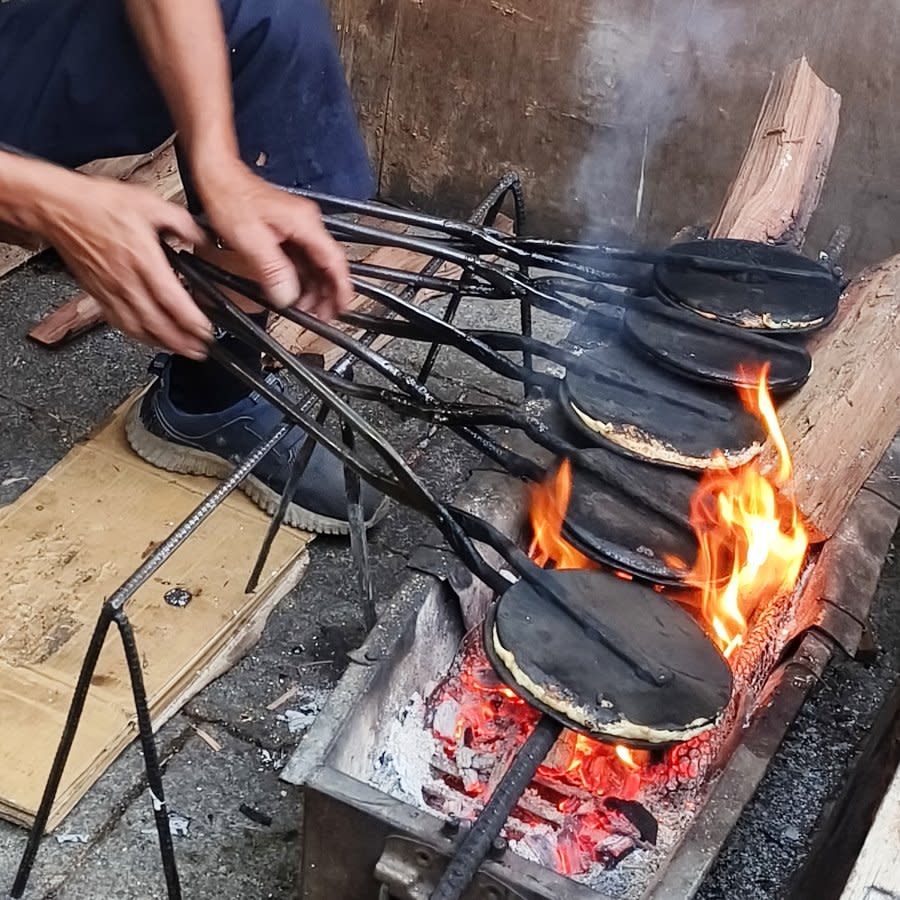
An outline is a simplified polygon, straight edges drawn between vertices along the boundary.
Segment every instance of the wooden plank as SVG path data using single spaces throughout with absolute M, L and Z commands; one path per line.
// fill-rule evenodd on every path
M 58 347 L 72 339 L 91 330 L 103 321 L 102 311 L 98 302 L 90 295 L 83 291 L 78 291 L 35 325 L 27 334 L 30 339 L 48 348 Z
M 710 231 L 710 237 L 728 237 L 767 242 L 771 241 L 786 242 L 799 249 L 803 243 L 812 213 L 818 205 L 837 135 L 841 97 L 816 75 L 804 56 L 789 65 L 779 77 L 772 80 L 741 166 L 719 214 Z
M 352 92 L 359 122 L 376 175 L 380 178 L 388 107 L 394 73 L 394 60 L 398 38 L 397 21 L 402 0 L 331 0 L 331 12 L 338 39 L 343 66 Z
M 158 161 L 161 157 L 174 164 L 174 151 L 171 139 L 150 153 L 132 156 L 93 161 L 78 170 L 97 176 L 127 180 L 135 180 L 141 183 L 140 171 Z M 43 251 L 47 247 L 38 243 L 30 247 L 0 243 L 0 277 L 12 271 Z
M 778 408 L 781 425 L 795 462 L 794 490 L 800 511 L 815 541 L 832 536 L 853 498 L 891 444 L 900 424 L 900 255 L 861 274 L 846 291 L 835 321 L 808 340 L 814 360 L 814 369 L 807 384 Z M 775 459 L 771 446 L 765 452 L 767 462 Z
M 832 3 L 826 16 L 806 0 L 760 0 L 752 4 L 704 4 L 666 0 L 559 0 L 551 5 L 530 0 L 458 0 L 452 3 L 400 2 L 396 0 L 330 0 L 342 37 L 343 57 L 359 107 L 374 109 L 388 96 L 391 111 L 386 122 L 379 116 L 364 116 L 363 127 L 381 165 L 380 193 L 400 203 L 419 203 L 436 212 L 460 214 L 500 168 L 511 166 L 525 174 L 531 227 L 536 231 L 584 236 L 584 228 L 618 223 L 655 241 L 665 241 L 684 221 L 711 222 L 735 173 L 772 73 L 805 52 L 825 79 L 840 90 L 853 119 L 834 155 L 832 186 L 823 199 L 823 216 L 812 225 L 811 238 L 818 248 L 826 242 L 835 223 L 846 222 L 854 228 L 847 258 L 865 264 L 883 259 L 900 245 L 900 219 L 893 161 L 900 152 L 900 122 L 893 114 L 900 59 L 892 44 L 900 23 L 900 6 L 884 2 L 861 16 L 854 0 Z M 380 89 L 359 83 L 377 47 L 377 61 L 370 72 Z M 643 182 L 643 212 L 636 216 L 636 193 Z M 466 96 L 478 98 L 478 110 L 457 101 Z
M 106 427 L 72 451 L 28 492 L 0 513 L 0 576 L 5 586 L 0 608 L 4 623 L 0 643 L 0 816 L 25 825 L 32 820 L 61 730 L 80 663 L 102 602 L 215 484 L 212 480 L 174 475 L 144 464 L 128 447 L 123 436 L 123 407 Z M 138 640 L 154 723 L 157 728 L 203 685 L 234 660 L 260 630 L 266 615 L 303 572 L 309 535 L 289 528 L 280 531 L 260 590 L 249 596 L 242 591 L 269 519 L 238 492 L 191 538 L 189 550 L 179 550 L 139 591 L 127 610 Z M 50 827 L 54 827 L 134 737 L 133 709 L 119 640 L 113 632 L 105 645 Z M 194 600 L 181 610 L 165 603 L 164 593 L 175 585 L 189 589 Z
M 878 898 L 900 900 L 900 769 L 898 769 L 882 802 L 874 822 L 842 895 L 842 900 L 874 900 Z

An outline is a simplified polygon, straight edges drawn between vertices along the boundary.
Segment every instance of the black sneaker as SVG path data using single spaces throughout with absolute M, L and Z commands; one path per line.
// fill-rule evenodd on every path
M 131 446 L 138 455 L 157 467 L 184 474 L 224 477 L 282 423 L 281 413 L 255 393 L 222 411 L 208 414 L 188 414 L 176 407 L 171 400 L 169 360 L 158 369 L 159 379 L 129 410 L 126 420 L 126 435 Z M 317 444 L 286 513 L 285 522 L 300 529 L 325 534 L 348 534 L 348 529 L 343 466 L 336 456 Z M 294 459 L 303 444 L 305 433 L 296 426 L 267 454 L 240 488 L 261 508 L 271 515 L 276 510 Z M 364 482 L 362 492 L 363 509 L 367 527 L 376 523 L 386 511 L 386 498 Z M 266 381 L 276 389 L 283 390 L 283 384 L 271 374 Z

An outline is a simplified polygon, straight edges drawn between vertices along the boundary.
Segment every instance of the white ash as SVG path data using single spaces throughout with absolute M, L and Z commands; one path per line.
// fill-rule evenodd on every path
M 509 847 L 520 856 L 525 859 L 551 869 L 555 868 L 556 862 L 557 835 L 555 830 L 548 824 L 540 822 L 532 825 L 521 839 L 513 839 L 509 841 Z
M 375 751 L 372 775 L 369 782 L 376 788 L 395 798 L 421 809 L 427 808 L 423 798 L 423 788 L 434 783 L 431 768 L 431 760 L 439 748 L 439 743 L 425 723 L 425 699 L 418 693 L 414 693 L 408 702 L 394 717 L 387 730 L 385 747 Z
M 442 738 L 449 740 L 454 738 L 460 710 L 460 703 L 452 697 L 447 697 L 439 704 L 433 715 L 432 728 L 435 734 Z
M 297 734 L 309 728 L 323 707 L 328 695 L 328 691 L 317 689 L 306 693 L 294 704 L 294 708 L 287 709 L 277 715 L 277 720 L 286 724 L 291 734 Z

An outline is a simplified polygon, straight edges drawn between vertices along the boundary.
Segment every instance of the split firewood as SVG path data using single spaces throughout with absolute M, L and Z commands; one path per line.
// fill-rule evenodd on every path
M 43 346 L 53 348 L 60 346 L 77 336 L 91 330 L 103 321 L 101 308 L 95 298 L 83 291 L 79 291 L 44 318 L 28 332 L 28 337 Z
M 798 506 L 814 542 L 830 537 L 842 520 L 854 496 L 876 466 L 900 425 L 900 256 L 860 275 L 845 294 L 834 322 L 806 339 L 815 364 L 808 384 L 779 407 L 779 418 L 794 461 L 794 489 Z M 709 236 L 788 243 L 800 250 L 823 186 L 837 132 L 840 96 L 821 81 L 803 57 L 790 65 L 770 87 L 739 171 Z M 774 463 L 775 452 L 771 444 L 764 450 L 763 466 Z
M 809 222 L 821 195 L 837 134 L 841 97 L 817 76 L 803 56 L 790 64 L 781 76 L 771 82 L 742 164 L 710 233 L 710 237 L 740 238 L 757 241 L 787 243 L 798 250 L 802 245 Z
M 900 255 L 865 271 L 854 280 L 842 298 L 836 319 L 826 328 L 810 337 L 808 344 L 815 366 L 807 384 L 778 408 L 781 425 L 794 460 L 794 488 L 798 507 L 815 541 L 830 537 L 842 520 L 850 504 L 891 443 L 900 426 Z M 767 459 L 772 460 L 773 450 L 767 447 Z

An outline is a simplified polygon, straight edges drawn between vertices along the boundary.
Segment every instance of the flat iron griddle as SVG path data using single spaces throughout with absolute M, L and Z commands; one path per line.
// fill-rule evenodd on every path
M 614 486 L 597 478 L 585 469 L 572 466 L 572 490 L 562 529 L 562 536 L 579 551 L 589 558 L 655 584 L 682 586 L 696 561 L 697 541 L 689 523 L 690 502 L 699 481 L 690 473 L 621 457 L 620 462 L 634 479 L 656 487 L 660 503 L 652 510 L 628 492 L 627 485 Z M 613 452 L 600 448 L 582 451 L 586 454 Z M 672 510 L 668 515 L 663 511 L 667 506 Z
M 723 385 L 748 385 L 768 363 L 768 386 L 773 393 L 786 394 L 796 390 L 806 382 L 812 369 L 812 358 L 804 348 L 750 331 L 703 318 L 696 313 L 659 304 L 628 308 L 623 316 L 622 331 L 628 343 L 662 366 L 694 380 Z
M 733 683 L 728 665 L 697 624 L 680 606 L 648 587 L 611 576 L 599 579 L 594 571 L 572 570 L 547 572 L 557 595 L 583 615 L 602 617 L 604 633 L 614 635 L 619 649 L 639 648 L 641 653 L 664 664 L 669 678 L 663 684 L 644 677 L 609 645 L 592 638 L 571 616 L 545 600 L 523 580 L 507 590 L 491 608 L 485 623 L 485 651 L 503 680 L 533 706 L 573 730 L 605 742 L 623 743 L 637 748 L 659 748 L 682 742 L 715 726 L 730 698 Z
M 640 459 L 684 469 L 704 469 L 711 467 L 714 451 L 721 450 L 731 466 L 742 465 L 758 455 L 765 440 L 765 432 L 760 422 L 743 407 L 735 391 L 701 385 L 668 372 L 627 347 L 619 336 L 608 335 L 581 359 L 592 366 L 593 374 L 568 372 L 562 382 L 560 396 L 567 415 L 593 441 Z
M 659 295 L 673 303 L 685 306 L 711 319 L 755 331 L 789 333 L 806 332 L 827 324 L 836 312 L 840 295 L 840 282 L 836 279 L 765 276 L 749 273 L 742 275 L 723 274 L 664 261 L 655 265 L 653 272 L 654 286 Z M 821 275 L 822 265 L 785 249 L 745 240 L 717 239 L 680 243 L 668 249 L 670 254 L 701 255 L 708 258 L 735 261 L 761 266 L 785 266 Z

